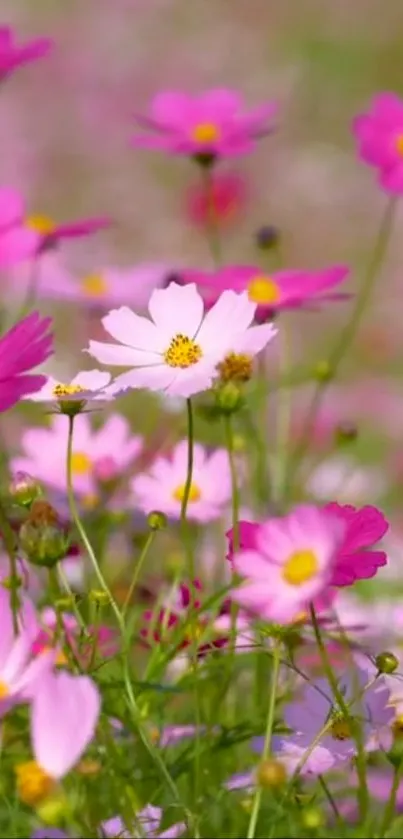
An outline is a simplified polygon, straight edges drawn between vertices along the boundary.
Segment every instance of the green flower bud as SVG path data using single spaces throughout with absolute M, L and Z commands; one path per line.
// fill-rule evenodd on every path
M 313 371 L 313 378 L 319 382 L 326 382 L 331 381 L 334 375 L 334 372 L 331 366 L 327 360 L 324 360 L 317 363 Z
M 358 431 L 357 427 L 354 423 L 350 422 L 342 422 L 336 427 L 335 432 L 335 441 L 336 445 L 341 446 L 348 444 L 356 440 L 358 435 Z
M 240 389 L 234 382 L 228 382 L 215 391 L 215 396 L 217 405 L 223 414 L 231 414 L 236 412 L 242 408 L 244 403 L 244 399 Z
M 56 565 L 59 560 L 65 558 L 69 544 L 69 540 L 64 529 L 58 524 L 36 524 L 28 519 L 21 527 L 19 531 L 19 537 L 20 545 L 25 553 L 28 560 L 33 565 L 51 568 Z
M 30 508 L 33 502 L 42 496 L 42 490 L 40 485 L 36 479 L 32 477 L 27 473 L 19 471 L 13 475 L 8 488 L 8 496 L 13 503 L 21 507 Z
M 166 515 L 162 512 L 158 511 L 152 511 L 148 516 L 147 521 L 149 528 L 154 531 L 166 529 L 167 525 L 167 519 Z
M 395 672 L 399 665 L 399 660 L 392 652 L 386 651 L 377 655 L 375 659 L 375 663 L 379 673 L 386 674 L 391 674 Z
M 325 821 L 323 813 L 318 807 L 310 806 L 303 810 L 301 816 L 301 820 L 304 827 L 308 830 L 317 830 L 323 827 Z

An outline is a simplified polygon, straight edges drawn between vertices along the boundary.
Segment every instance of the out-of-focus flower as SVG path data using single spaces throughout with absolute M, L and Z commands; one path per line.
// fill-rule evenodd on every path
M 232 557 L 233 569 L 247 579 L 245 584 L 233 592 L 232 597 L 246 609 L 258 614 L 261 618 L 272 622 L 291 623 L 297 619 L 301 612 L 305 612 L 308 604 L 326 590 L 332 578 L 337 555 L 344 538 L 345 526 L 339 519 L 312 505 L 298 505 L 286 517 L 270 519 L 256 526 L 251 525 L 252 547 L 235 552 Z
M 382 538 L 389 529 L 389 525 L 381 511 L 371 505 L 358 509 L 350 505 L 341 505 L 336 502 L 331 502 L 324 507 L 332 514 L 339 517 L 346 525 L 344 541 L 339 551 L 334 569 L 332 581 L 332 585 L 343 586 L 350 585 L 358 579 L 371 578 L 377 573 L 378 569 L 387 563 L 387 557 L 384 551 L 371 550 Z
M 348 266 L 336 266 L 320 271 L 312 272 L 297 270 L 275 272 L 269 275 L 256 266 L 243 266 L 230 266 L 211 272 L 203 272 L 196 270 L 181 271 L 185 282 L 196 283 L 208 305 L 214 304 L 223 291 L 230 289 L 238 293 L 247 292 L 249 300 L 257 305 L 257 318 L 265 318 L 275 311 L 305 307 L 312 302 L 316 304 L 334 299 L 342 299 L 346 296 L 326 292 L 344 282 L 349 272 Z
M 83 219 L 73 222 L 61 224 L 56 223 L 50 216 L 36 214 L 30 215 L 25 219 L 25 224 L 39 234 L 40 239 L 38 253 L 57 247 L 61 241 L 85 237 L 96 233 L 110 226 L 110 219 L 105 217 L 96 217 Z
M 112 458 L 116 465 L 117 474 L 121 475 L 142 450 L 142 438 L 131 434 L 128 422 L 121 416 L 116 414 L 110 416 L 100 430 L 94 431 L 87 414 L 82 414 L 75 418 L 75 431 L 73 441 L 72 466 L 73 486 L 78 494 L 91 498 L 97 495 L 98 487 L 94 471 L 97 462 L 106 457 Z M 28 429 L 22 437 L 23 456 L 12 459 L 10 467 L 14 470 L 26 471 L 50 487 L 66 493 L 66 470 L 67 418 L 60 415 L 53 415 L 49 428 Z
M 187 829 L 186 823 L 182 822 L 175 823 L 165 830 L 161 832 L 160 827 L 163 815 L 162 809 L 151 805 L 147 805 L 137 814 L 136 821 L 133 825 L 132 832 L 128 832 L 125 828 L 123 820 L 120 816 L 115 816 L 101 823 L 101 836 L 106 838 L 119 836 L 122 839 L 128 839 L 138 834 L 137 822 L 141 827 L 141 834 L 148 839 L 175 839 L 183 834 Z
M 113 389 L 117 392 L 132 388 L 143 388 L 188 397 L 209 388 L 217 373 L 217 365 L 229 356 L 238 355 L 251 359 L 264 348 L 278 331 L 270 324 L 250 326 L 257 307 L 249 301 L 246 294 L 238 295 L 230 291 L 224 292 L 210 311 L 204 317 L 204 303 L 194 284 L 184 286 L 171 282 L 166 289 L 156 290 L 152 293 L 148 307 L 152 320 L 139 316 L 126 307 L 111 311 L 102 321 L 106 331 L 120 344 L 107 344 L 90 340 L 89 353 L 103 364 L 133 367 L 130 371 L 115 378 Z
M 40 235 L 24 222 L 24 206 L 22 196 L 15 190 L 4 186 L 0 191 L 0 269 L 7 269 L 35 256 L 40 243 Z
M 301 771 L 302 774 L 320 774 L 352 758 L 357 752 L 357 745 L 353 727 L 359 725 L 365 750 L 369 752 L 382 748 L 388 748 L 392 741 L 391 726 L 395 713 L 389 704 L 390 693 L 384 678 L 380 677 L 371 685 L 371 673 L 369 669 L 361 668 L 357 665 L 353 675 L 346 674 L 340 679 L 339 689 L 348 707 L 348 716 L 339 708 L 330 694 L 327 679 L 319 679 L 313 683 L 305 683 L 301 699 L 297 699 L 284 707 L 284 722 L 294 733 L 288 737 L 274 737 L 273 750 L 276 755 L 283 755 L 293 772 L 300 763 L 326 723 L 331 722 L 330 730 L 322 736 L 310 752 Z M 260 752 L 263 746 L 263 738 L 256 738 L 253 745 L 256 751 Z
M 47 606 L 40 614 L 41 626 L 32 644 L 32 655 L 38 655 L 50 649 L 57 649 L 56 664 L 66 664 L 67 660 L 60 643 L 62 641 L 73 651 L 75 658 L 85 665 L 91 657 L 94 645 L 98 654 L 105 658 L 114 654 L 117 649 L 116 634 L 108 627 L 101 624 L 95 627 L 90 625 L 86 627 L 85 639 L 82 635 L 81 629 L 75 616 L 64 611 L 59 619 L 55 610 Z M 63 637 L 58 639 L 58 630 L 61 621 L 64 632 Z
M 401 194 L 403 190 L 403 100 L 394 93 L 385 92 L 375 96 L 368 111 L 357 116 L 353 122 L 353 130 L 358 146 L 358 152 L 361 159 L 366 163 L 378 170 L 379 182 L 382 188 L 391 193 Z
M 146 132 L 135 137 L 133 143 L 137 146 L 166 152 L 171 154 L 191 156 L 203 163 L 212 163 L 216 158 L 233 157 L 253 151 L 256 141 L 273 130 L 273 121 L 277 109 L 275 104 L 271 102 L 247 111 L 239 92 L 227 89 L 213 89 L 195 97 L 180 91 L 167 91 L 157 94 L 151 102 L 149 114 L 137 117 L 137 122 Z
M 18 46 L 15 42 L 13 30 L 7 26 L 0 26 L 0 82 L 6 77 L 19 67 L 43 57 L 49 53 L 53 43 L 49 38 L 42 38 L 34 39 Z
M 368 466 L 351 457 L 343 456 L 337 454 L 326 459 L 309 471 L 304 481 L 305 490 L 315 498 L 325 502 L 337 497 L 340 503 L 344 503 L 357 505 L 366 503 L 382 496 L 387 489 L 387 479 L 384 471 L 374 466 Z
M 61 830 L 57 828 L 51 827 L 46 828 L 41 828 L 37 830 L 31 835 L 30 839 L 69 839 L 68 834 Z
M 176 445 L 170 458 L 158 457 L 146 474 L 139 474 L 134 477 L 131 483 L 134 505 L 146 513 L 156 510 L 160 510 L 170 517 L 179 519 L 185 490 L 187 466 L 187 457 L 188 445 L 186 439 Z M 200 522 L 208 522 L 220 517 L 231 498 L 231 478 L 227 452 L 221 448 L 209 455 L 203 446 L 196 444 L 194 448 L 192 481 L 190 489 L 187 513 L 188 518 Z
M 43 318 L 35 311 L 13 326 L 0 340 L 0 411 L 4 411 L 10 408 L 23 397 L 27 394 L 38 391 L 44 384 L 47 379 L 42 375 L 32 375 L 27 372 L 43 362 L 51 355 L 53 350 L 52 346 L 53 336 L 48 331 L 51 322 L 51 318 Z
M 211 182 L 209 186 L 198 183 L 190 186 L 186 194 L 186 215 L 190 222 L 199 227 L 205 228 L 212 223 L 222 228 L 232 225 L 238 220 L 246 206 L 248 198 L 248 194 L 246 181 L 237 173 L 221 173 L 217 171 L 211 176 Z
M 108 387 L 111 381 L 111 377 L 109 373 L 97 370 L 79 372 L 68 384 L 60 382 L 52 377 L 48 377 L 43 387 L 34 394 L 26 397 L 29 401 L 51 403 L 62 413 L 70 413 L 68 406 L 71 402 L 82 410 L 88 402 L 99 401 L 106 401 L 114 399 Z

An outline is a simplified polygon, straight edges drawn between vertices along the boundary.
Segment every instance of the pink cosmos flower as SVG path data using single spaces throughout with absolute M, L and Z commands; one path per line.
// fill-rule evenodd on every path
M 403 100 L 394 93 L 385 92 L 377 95 L 373 98 L 369 111 L 359 115 L 353 120 L 353 132 L 357 142 L 359 156 L 364 162 L 378 170 L 379 183 L 386 191 L 396 194 L 401 194 L 403 190 Z
M 234 172 L 220 173 L 216 171 L 211 179 L 211 185 L 208 190 L 204 184 L 196 183 L 189 188 L 186 194 L 186 215 L 190 222 L 199 227 L 205 228 L 210 222 L 212 213 L 215 224 L 222 228 L 230 225 L 237 221 L 243 210 L 245 209 L 248 197 L 248 190 L 246 182 L 240 175 Z
M 274 103 L 266 103 L 249 111 L 245 110 L 244 102 L 238 92 L 227 89 L 214 89 L 195 97 L 180 91 L 167 91 L 157 94 L 151 102 L 149 115 L 136 118 L 140 127 L 145 129 L 146 133 L 136 137 L 133 141 L 135 145 L 179 155 L 191 156 L 205 163 L 210 163 L 217 158 L 241 155 L 253 151 L 256 140 L 268 134 L 273 128 L 273 120 L 277 109 Z
M 74 676 L 64 671 L 48 672 L 42 681 L 41 688 L 36 693 L 31 706 L 31 734 L 33 754 L 38 765 L 48 777 L 58 780 L 65 776 L 75 765 L 93 738 L 100 711 L 100 694 L 94 682 L 87 676 Z
M 205 316 L 203 301 L 194 284 L 183 286 L 173 282 L 165 289 L 153 291 L 148 308 L 152 319 L 141 317 L 126 307 L 111 311 L 102 321 L 107 332 L 120 343 L 112 345 L 90 340 L 89 353 L 101 363 L 118 366 L 132 366 L 132 370 L 117 377 L 114 384 L 115 392 L 132 388 L 143 388 L 188 397 L 209 388 L 217 374 L 216 366 L 234 353 L 250 359 L 263 349 L 276 333 L 276 329 L 270 324 L 250 327 L 257 307 L 249 301 L 246 294 L 238 295 L 231 291 L 224 292 L 217 302 Z
M 175 839 L 183 834 L 187 829 L 186 823 L 182 822 L 175 823 L 165 830 L 161 831 L 160 827 L 163 815 L 162 809 L 151 805 L 146 805 L 137 815 L 136 821 L 141 825 L 141 835 L 149 839 Z M 125 828 L 123 820 L 120 816 L 115 816 L 101 823 L 101 836 L 106 838 L 119 837 L 126 839 L 137 835 L 138 831 L 136 823 L 133 824 L 132 832 L 129 833 Z
M 86 637 L 82 638 L 80 626 L 72 613 L 62 613 L 62 622 L 64 633 L 63 637 L 58 640 L 57 635 L 59 625 L 57 614 L 53 608 L 47 607 L 42 610 L 40 617 L 41 626 L 32 644 L 32 655 L 39 655 L 48 650 L 56 649 L 56 663 L 63 664 L 68 662 L 60 644 L 62 642 L 73 651 L 75 656 L 83 666 L 91 659 L 93 648 L 95 641 L 97 654 L 105 658 L 115 654 L 118 648 L 116 641 L 116 634 L 105 625 L 95 626 L 87 626 Z
M 37 312 L 33 312 L 10 329 L 0 340 L 0 412 L 10 408 L 26 395 L 37 391 L 44 385 L 46 378 L 42 375 L 32 375 L 26 372 L 44 362 L 52 353 L 52 345 L 53 335 L 47 331 L 51 323 L 51 318 L 41 318 Z
M 20 66 L 36 60 L 48 54 L 52 46 L 52 40 L 45 38 L 38 38 L 18 46 L 14 41 L 14 34 L 12 28 L 5 26 L 0 26 L 0 82 L 7 76 Z
M 113 459 L 118 475 L 122 474 L 139 454 L 143 445 L 140 437 L 132 435 L 127 421 L 118 414 L 111 415 L 99 431 L 93 431 L 88 415 L 84 413 L 76 417 L 73 444 L 72 469 L 74 490 L 88 500 L 98 495 L 98 486 L 94 471 L 98 462 L 106 457 Z M 22 436 L 23 456 L 12 460 L 12 469 L 25 471 L 55 490 L 66 492 L 66 467 L 67 421 L 65 416 L 56 414 L 51 417 L 50 427 L 30 429 Z
M 24 206 L 22 197 L 17 191 L 3 186 L 0 190 L 0 269 L 7 269 L 35 256 L 40 244 L 40 234 L 24 222 Z
M 357 579 L 366 579 L 375 576 L 379 568 L 387 564 L 387 557 L 385 551 L 371 550 L 383 537 L 389 529 L 389 524 L 380 510 L 370 505 L 358 509 L 351 505 L 339 505 L 336 501 L 325 505 L 325 509 L 345 523 L 346 528 L 343 542 L 339 550 L 332 578 L 332 584 L 338 586 L 345 586 L 353 584 Z
M 82 402 L 84 407 L 88 402 L 97 401 L 107 401 L 113 399 L 113 395 L 110 392 L 108 386 L 111 380 L 110 374 L 99 370 L 93 370 L 89 371 L 84 371 L 78 374 L 67 384 L 59 381 L 50 376 L 46 378 L 46 382 L 42 388 L 34 394 L 26 397 L 30 401 L 50 403 L 61 410 L 63 403 L 74 402 Z
M 235 552 L 232 558 L 234 570 L 246 579 L 244 585 L 234 591 L 232 597 L 244 608 L 259 615 L 263 619 L 273 622 L 286 623 L 294 622 L 302 612 L 306 611 L 308 604 L 326 590 L 331 581 L 338 552 L 344 539 L 345 527 L 339 518 L 310 505 L 299 505 L 289 514 L 281 518 L 273 518 L 257 526 L 253 532 L 253 547 Z
M 137 474 L 131 482 L 134 505 L 146 513 L 159 510 L 172 518 L 179 519 L 185 488 L 187 465 L 187 440 L 182 440 L 174 449 L 170 459 L 158 457 L 146 474 Z M 219 449 L 209 455 L 203 446 L 196 444 L 194 448 L 193 472 L 187 514 L 189 519 L 200 522 L 209 522 L 220 517 L 231 498 L 231 478 L 226 449 Z
M 231 289 L 237 293 L 246 292 L 250 301 L 256 304 L 258 319 L 267 317 L 272 312 L 285 309 L 306 307 L 310 304 L 337 299 L 342 299 L 346 296 L 327 292 L 343 282 L 349 273 L 348 266 L 335 266 L 319 271 L 311 271 L 293 270 L 274 272 L 269 275 L 257 266 L 228 266 L 212 272 L 203 272 L 196 270 L 181 271 L 184 282 L 195 282 L 208 305 L 213 305 L 223 291 Z

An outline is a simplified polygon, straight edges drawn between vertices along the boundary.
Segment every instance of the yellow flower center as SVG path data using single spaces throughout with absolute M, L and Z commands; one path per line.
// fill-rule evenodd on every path
M 351 722 L 348 718 L 340 716 L 335 718 L 332 724 L 330 731 L 332 737 L 337 740 L 342 741 L 349 739 L 353 736 Z
M 292 553 L 284 564 L 282 574 L 283 578 L 288 584 L 298 586 L 308 581 L 317 573 L 318 567 L 318 561 L 314 552 L 310 550 L 300 550 Z
M 36 232 L 43 235 L 47 235 L 51 234 L 56 230 L 56 226 L 53 220 L 49 217 L 45 215 L 35 214 L 27 218 L 27 225 Z
M 267 304 L 267 305 L 275 303 L 280 299 L 281 293 L 279 287 L 276 282 L 269 277 L 262 275 L 253 278 L 249 283 L 247 288 L 249 300 L 257 304 Z
M 189 503 L 199 501 L 201 497 L 201 492 L 198 486 L 192 483 L 190 487 L 189 495 L 188 499 Z M 175 489 L 173 493 L 173 498 L 178 501 L 182 503 L 184 497 L 185 491 L 185 484 L 182 484 Z
M 62 399 L 69 396 L 75 395 L 79 393 L 84 392 L 84 388 L 78 385 L 70 385 L 59 383 L 53 389 L 53 395 L 59 399 Z
M 399 134 L 396 140 L 396 147 L 398 154 L 402 156 L 403 158 L 403 133 Z
M 86 474 L 91 471 L 92 465 L 91 461 L 89 457 L 86 453 L 82 452 L 73 452 L 71 460 L 71 464 L 72 472 L 77 475 L 82 475 Z
M 232 381 L 243 382 L 250 380 L 252 373 L 252 358 L 246 354 L 229 353 L 217 366 L 217 370 L 221 381 L 224 382 Z
M 2 700 L 8 697 L 9 695 L 9 689 L 8 685 L 4 682 L 0 680 L 0 700 Z
M 107 293 L 108 289 L 108 285 L 104 277 L 100 274 L 90 274 L 83 278 L 81 282 L 81 288 L 84 293 L 92 297 L 102 297 Z
M 57 784 L 54 779 L 48 776 L 36 761 L 32 760 L 23 763 L 15 767 L 16 778 L 18 795 L 21 801 L 29 806 L 35 806 L 41 803 L 51 794 Z
M 200 123 L 193 129 L 192 134 L 192 139 L 196 142 L 204 145 L 207 144 L 216 142 L 220 136 L 220 132 L 218 128 L 215 124 L 211 123 Z
M 182 334 L 178 334 L 172 339 L 168 348 L 164 354 L 164 359 L 167 365 L 175 368 L 178 367 L 184 369 L 196 364 L 202 356 L 202 351 L 199 345 L 190 338 Z
M 403 715 L 401 714 L 396 717 L 396 718 L 392 726 L 393 732 L 396 737 L 402 738 L 403 732 Z

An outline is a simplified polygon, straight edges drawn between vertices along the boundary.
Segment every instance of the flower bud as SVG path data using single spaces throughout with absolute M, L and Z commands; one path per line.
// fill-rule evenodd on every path
M 317 830 L 323 827 L 325 821 L 323 813 L 318 807 L 312 806 L 303 810 L 301 816 L 301 820 L 303 825 L 305 829 L 310 830 Z
M 10 500 L 17 505 L 29 509 L 34 501 L 42 496 L 42 490 L 40 485 L 37 480 L 28 474 L 22 471 L 18 471 L 13 475 L 8 488 L 8 493 Z
M 262 787 L 270 789 L 277 788 L 284 785 L 287 780 L 287 772 L 283 763 L 278 760 L 269 758 L 261 762 L 257 769 L 256 776 L 257 783 Z
M 232 382 L 228 382 L 215 391 L 216 403 L 222 413 L 231 415 L 241 409 L 244 403 L 243 396 L 238 386 Z
M 335 444 L 341 446 L 353 442 L 357 439 L 358 433 L 357 427 L 354 423 L 345 421 L 341 423 L 336 427 L 335 432 Z
M 262 225 L 257 231 L 255 235 L 255 239 L 257 247 L 262 250 L 270 250 L 275 248 L 279 245 L 280 235 L 279 230 L 273 225 Z
M 65 557 L 68 547 L 68 537 L 63 527 L 59 524 L 37 524 L 28 519 L 21 527 L 19 533 L 20 546 L 24 551 L 29 562 L 34 565 L 50 568 L 57 564 L 57 562 Z
M 157 510 L 150 512 L 147 518 L 147 522 L 150 530 L 156 531 L 165 529 L 167 526 L 167 516 L 162 512 Z
M 89 599 L 90 600 L 100 607 L 106 606 L 110 603 L 110 599 L 108 593 L 102 590 L 91 590 L 88 595 Z
M 391 674 L 395 672 L 399 665 L 399 660 L 392 652 L 387 651 L 377 654 L 375 659 L 375 663 L 379 673 L 386 674 Z
M 331 381 L 334 375 L 334 372 L 331 366 L 327 360 L 324 360 L 317 363 L 313 371 L 313 377 L 316 381 L 321 382 L 326 382 Z

